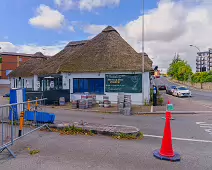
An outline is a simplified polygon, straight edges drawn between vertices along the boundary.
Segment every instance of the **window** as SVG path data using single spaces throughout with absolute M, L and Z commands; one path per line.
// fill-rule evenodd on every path
M 22 80 L 23 84 L 22 82 L 22 86 L 24 89 L 24 79 Z
M 18 84 L 18 80 L 16 78 L 16 83 L 15 88 L 17 88 Z
M 89 78 L 91 79 L 73 79 L 73 92 L 76 93 L 82 93 L 87 92 L 99 94 L 104 94 L 104 80 L 103 78 L 99 79 L 95 78 L 97 79 L 93 79 Z
M 189 90 L 187 88 L 183 87 L 179 87 L 178 90 Z

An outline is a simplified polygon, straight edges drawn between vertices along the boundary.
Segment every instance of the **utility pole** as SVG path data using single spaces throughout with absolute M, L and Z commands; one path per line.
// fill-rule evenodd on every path
M 144 61 L 145 63 L 144 56 L 144 28 L 145 30 L 144 23 L 144 1 L 146 0 L 142 0 L 142 103 L 144 104 L 145 103 L 144 100 L 145 100 L 144 97 L 144 77 L 143 77 L 145 70 L 144 66 L 145 67 Z

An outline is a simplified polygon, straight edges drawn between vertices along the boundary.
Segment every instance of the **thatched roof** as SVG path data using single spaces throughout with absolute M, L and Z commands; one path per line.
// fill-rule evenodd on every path
M 142 59 L 138 53 L 127 43 L 113 27 L 109 26 L 102 31 L 102 32 L 92 39 L 87 42 L 80 50 L 75 51 L 70 54 L 66 53 L 64 57 L 66 58 L 66 62 L 60 65 L 60 67 L 57 71 L 58 73 L 62 72 L 66 72 L 70 73 L 75 72 L 116 72 L 120 71 L 124 72 L 131 71 L 142 71 Z M 152 70 L 149 64 L 145 64 L 145 70 L 147 71 Z
M 145 52 L 144 54 L 144 62 L 147 63 L 152 67 L 153 62 Z M 142 57 L 143 55 L 142 54 L 144 53 L 139 53 Z
M 81 49 L 86 42 L 89 42 L 86 40 L 82 41 L 73 41 L 68 43 L 64 49 L 55 55 L 53 56 L 45 62 L 40 65 L 35 69 L 31 72 L 34 74 L 38 75 L 42 75 L 57 74 L 59 69 L 62 64 L 65 64 L 68 58 L 72 56 L 70 55 L 75 51 Z
M 33 76 L 32 72 L 31 71 L 36 68 L 36 67 L 42 63 L 47 60 L 47 57 L 45 56 L 40 52 L 39 53 L 35 53 L 29 60 L 22 64 L 14 70 L 8 75 L 11 77 L 29 77 Z
M 41 64 L 41 63 L 35 68 L 31 69 L 31 74 L 42 75 L 47 75 L 56 74 L 64 72 L 71 73 L 76 72 L 80 73 L 85 72 L 129 72 L 142 71 L 142 59 L 141 55 L 134 50 L 120 35 L 113 27 L 109 26 L 102 31 L 102 32 L 92 39 L 90 40 L 70 42 L 64 49 Z M 149 71 L 153 68 L 149 64 L 145 62 L 145 71 Z

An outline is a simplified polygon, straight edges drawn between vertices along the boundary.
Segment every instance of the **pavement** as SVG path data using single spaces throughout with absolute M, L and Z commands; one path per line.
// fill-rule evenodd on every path
M 181 154 L 182 159 L 181 162 L 168 162 L 159 160 L 153 157 L 153 150 L 160 148 L 161 140 L 162 139 L 145 137 L 143 140 L 131 141 L 116 140 L 109 137 L 99 136 L 61 136 L 58 134 L 53 132 L 49 133 L 43 132 L 36 132 L 18 141 L 13 148 L 17 156 L 15 159 L 0 159 L 0 169 L 9 170 L 15 169 L 18 170 L 44 170 L 48 169 L 55 170 L 85 170 L 89 169 L 96 170 L 171 170 L 212 170 L 211 158 L 212 156 L 211 147 L 212 143 L 207 143 L 187 141 L 183 141 L 173 140 L 174 150 Z M 36 155 L 30 155 L 27 148 L 39 150 L 41 152 Z
M 6 152 L 0 156 L 0 169 L 8 170 L 12 169 L 23 170 L 42 170 L 46 169 L 57 170 L 64 170 L 68 169 L 79 170 L 90 169 L 94 170 L 98 169 L 107 170 L 137 170 L 135 169 L 144 170 L 183 170 L 212 170 L 212 164 L 211 160 L 212 154 L 212 115 L 209 107 L 207 112 L 203 112 L 200 114 L 186 115 L 172 115 L 176 119 L 171 121 L 173 141 L 173 149 L 182 155 L 182 160 L 176 163 L 159 160 L 153 157 L 153 151 L 160 148 L 165 122 L 161 117 L 162 115 L 142 115 L 126 116 L 118 114 L 99 113 L 74 111 L 62 109 L 48 108 L 43 108 L 44 111 L 56 114 L 56 122 L 65 122 L 69 123 L 83 120 L 83 122 L 113 125 L 119 125 L 134 126 L 140 129 L 144 134 L 144 140 L 125 141 L 112 139 L 111 137 L 101 136 L 62 136 L 53 132 L 35 132 L 17 141 L 11 149 L 17 154 L 17 159 L 6 159 Z M 200 107 L 200 111 L 205 107 L 201 101 L 198 105 L 194 102 L 204 100 L 200 97 L 196 96 L 190 99 L 186 99 L 177 98 L 163 94 L 168 100 L 169 96 L 177 109 L 196 109 Z M 33 156 L 29 155 L 28 147 L 31 149 L 38 149 L 40 153 Z M 195 97 L 197 101 L 193 101 Z

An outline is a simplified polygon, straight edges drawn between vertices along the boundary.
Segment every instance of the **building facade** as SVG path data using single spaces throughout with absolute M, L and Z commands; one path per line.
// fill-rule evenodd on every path
M 0 84 L 9 84 L 9 78 L 8 76 L 10 72 L 14 70 L 18 67 L 23 63 L 24 63 L 30 59 L 32 55 L 28 54 L 18 53 L 2 52 L 1 54 L 0 52 Z
M 102 32 L 92 39 L 87 41 L 70 42 L 64 49 L 55 55 L 43 62 L 39 62 L 30 67 L 26 66 L 33 62 L 26 62 L 23 67 L 11 73 L 11 87 L 14 88 L 26 87 L 26 80 L 28 83 L 27 87 L 35 91 L 47 93 L 51 94 L 59 92 L 59 96 L 55 100 L 59 99 L 64 91 L 71 101 L 80 99 L 83 94 L 88 92 L 89 93 L 95 95 L 97 100 L 103 100 L 103 96 L 107 95 L 112 103 L 116 103 L 117 101 L 118 93 L 123 93 L 131 95 L 132 104 L 136 104 L 141 105 L 150 100 L 150 73 L 152 70 L 152 61 L 145 54 L 145 63 L 142 65 L 142 55 L 136 52 L 120 35 L 113 27 L 109 26 L 102 31 Z M 143 68 L 144 66 L 144 72 L 142 73 Z M 28 72 L 25 71 L 27 67 Z
M 196 58 L 196 72 L 204 72 L 211 71 L 212 69 L 212 52 L 209 48 L 209 51 L 201 52 L 196 53 L 199 55 Z

